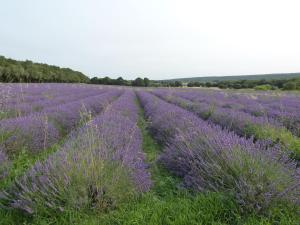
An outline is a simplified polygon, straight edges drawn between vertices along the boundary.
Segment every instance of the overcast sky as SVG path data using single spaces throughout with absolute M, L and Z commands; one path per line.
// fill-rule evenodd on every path
M 0 55 L 22 60 L 29 59 L 36 61 L 70 68 L 81 71 L 90 76 L 109 76 L 115 78 L 119 76 L 130 79 L 140 76 L 146 76 L 152 79 L 161 79 L 200 76 L 253 74 L 262 73 L 300 72 L 300 1 L 284 0 L 179 0 L 28 0 L 0 0 Z

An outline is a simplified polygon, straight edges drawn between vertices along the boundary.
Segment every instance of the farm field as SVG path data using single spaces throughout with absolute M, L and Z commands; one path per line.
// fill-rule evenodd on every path
M 0 224 L 181 224 L 300 224 L 300 96 L 295 93 L 277 92 L 224 91 L 205 89 L 169 88 L 140 88 L 120 87 L 80 84 L 0 84 Z

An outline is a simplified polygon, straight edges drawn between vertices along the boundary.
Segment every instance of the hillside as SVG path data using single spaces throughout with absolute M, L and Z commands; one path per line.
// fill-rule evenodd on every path
M 68 68 L 61 68 L 57 66 L 50 65 L 41 63 L 35 63 L 28 60 L 24 61 L 20 61 L 7 58 L 0 56 L 0 82 L 45 82 L 68 83 L 85 83 L 89 82 L 89 78 L 82 73 Z
M 300 73 L 282 73 L 278 74 L 266 74 L 250 75 L 246 75 L 240 76 L 242 75 L 232 76 L 221 76 L 201 77 L 197 77 L 183 78 L 164 80 L 165 81 L 170 81 L 193 82 L 197 81 L 202 82 L 224 81 L 229 81 L 248 80 L 259 80 L 263 79 L 268 80 L 276 80 L 287 79 L 298 78 L 300 77 Z

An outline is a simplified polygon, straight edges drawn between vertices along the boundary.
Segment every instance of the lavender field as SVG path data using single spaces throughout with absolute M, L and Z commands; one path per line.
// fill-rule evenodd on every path
M 300 184 L 300 96 L 295 93 L 277 92 L 223 91 L 207 89 L 163 88 L 135 88 L 80 84 L 0 84 L 0 224 L 299 224 Z

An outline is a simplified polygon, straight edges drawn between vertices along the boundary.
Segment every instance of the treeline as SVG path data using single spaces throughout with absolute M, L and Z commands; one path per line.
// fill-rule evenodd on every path
M 69 83 L 89 83 L 89 78 L 82 73 L 77 71 L 72 70 L 68 68 L 62 68 L 55 66 L 39 63 L 34 63 L 28 60 L 24 61 L 20 61 L 7 58 L 0 56 L 0 82 L 34 82 L 38 83 L 41 82 Z
M 183 86 L 182 82 L 178 81 L 161 81 L 159 82 L 151 80 L 146 77 L 145 78 L 141 78 L 139 77 L 134 80 L 126 80 L 121 77 L 117 78 L 118 79 L 113 79 L 106 76 L 107 77 L 102 78 L 94 77 L 90 80 L 90 83 L 94 84 L 111 85 L 120 85 L 127 86 L 146 87 L 179 87 Z
M 228 89 L 226 88 L 235 89 L 245 89 L 249 88 L 259 90 L 274 90 L 278 89 L 287 90 L 300 90 L 300 78 L 294 78 L 292 79 L 268 80 L 263 79 L 259 80 L 247 80 L 225 81 L 203 82 L 190 82 L 186 85 L 189 87 L 217 87 L 223 89 Z
M 193 87 L 217 87 L 223 89 L 246 89 L 248 88 L 260 90 L 273 90 L 277 89 L 288 90 L 300 90 L 300 78 L 282 79 L 277 79 L 271 80 L 267 79 L 253 80 L 217 80 L 204 82 L 198 81 L 193 81 L 183 84 L 183 82 L 179 80 L 166 80 L 156 81 L 148 79 L 147 77 L 143 78 L 138 77 L 134 80 L 126 80 L 121 77 L 114 79 L 107 77 L 102 78 L 94 77 L 91 79 L 82 73 L 68 68 L 61 68 L 56 66 L 40 63 L 35 63 L 29 60 L 21 61 L 10 59 L 0 55 L 0 82 L 25 82 L 32 83 L 30 82 L 43 83 L 51 82 L 60 83 L 86 83 L 108 85 L 136 86 L 139 87 L 180 87 L 184 86 Z

